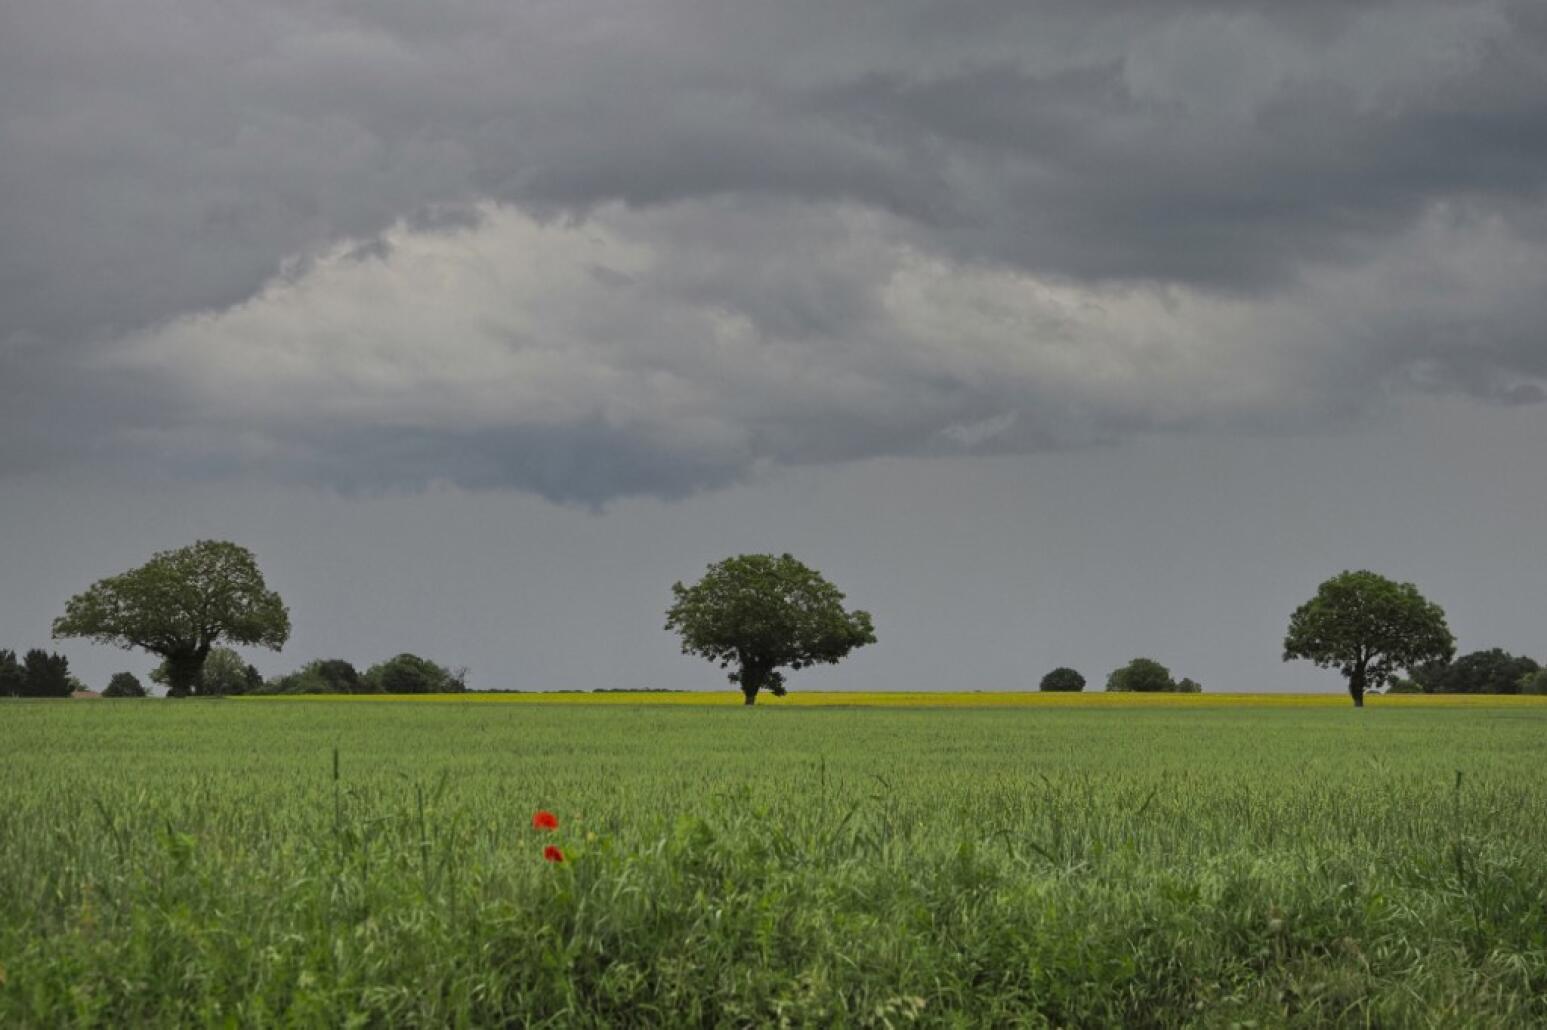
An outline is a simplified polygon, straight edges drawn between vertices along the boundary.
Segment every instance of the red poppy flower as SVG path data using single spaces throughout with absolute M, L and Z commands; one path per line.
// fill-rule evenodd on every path
M 532 828 L 539 830 L 556 830 L 559 824 L 557 818 L 552 812 L 545 810 L 539 810 L 532 816 Z
M 564 855 L 560 848 L 554 845 L 550 845 L 544 848 L 543 856 L 548 862 L 564 862 Z

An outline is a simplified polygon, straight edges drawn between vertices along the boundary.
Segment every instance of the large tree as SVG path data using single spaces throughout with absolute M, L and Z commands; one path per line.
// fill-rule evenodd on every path
M 127 648 L 141 648 L 164 658 L 170 696 L 179 697 L 202 692 L 204 663 L 212 648 L 221 641 L 280 650 L 290 632 L 289 614 L 279 595 L 268 589 L 250 551 L 227 541 L 199 541 L 190 547 L 156 553 L 144 566 L 100 581 L 68 602 L 65 614 L 53 623 L 54 637 L 82 637 Z
M 763 554 L 731 557 L 710 566 L 703 579 L 690 587 L 678 582 L 672 588 L 676 600 L 667 613 L 666 629 L 681 634 L 683 653 L 700 655 L 725 668 L 735 668 L 728 678 L 740 687 L 746 705 L 753 705 L 760 690 L 767 688 L 777 697 L 785 694 L 782 668 L 797 669 L 820 663 L 837 663 L 854 649 L 876 641 L 869 613 L 843 609 L 844 594 L 818 573 L 787 554 L 776 556 Z
M 1454 641 L 1440 607 L 1426 600 L 1412 583 L 1396 583 L 1371 571 L 1346 571 L 1322 583 L 1315 596 L 1293 613 L 1284 643 L 1283 660 L 1307 659 L 1324 668 L 1337 668 L 1347 679 L 1348 690 L 1355 706 L 1362 707 L 1366 690 L 1379 688 L 1400 671 L 1437 661 L 1448 661 L 1454 655 Z

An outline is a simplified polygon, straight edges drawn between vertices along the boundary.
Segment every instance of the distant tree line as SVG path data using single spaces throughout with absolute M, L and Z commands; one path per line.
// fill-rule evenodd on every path
M 100 581 L 69 600 L 52 633 L 145 650 L 163 659 L 149 677 L 172 697 L 250 694 L 428 694 L 466 691 L 466 669 L 453 670 L 406 652 L 361 671 L 344 658 L 319 659 L 269 681 L 227 644 L 281 648 L 290 635 L 289 611 L 276 593 L 268 589 L 250 551 L 227 541 L 199 541 L 190 547 L 157 553 L 143 566 Z M 1362 569 L 1333 576 L 1293 613 L 1283 645 L 1283 660 L 1305 659 L 1342 673 L 1354 704 L 1361 707 L 1367 691 L 1547 695 L 1547 673 L 1534 660 L 1495 649 L 1457 657 L 1443 611 L 1415 588 Z M 761 692 L 785 694 L 785 671 L 836 663 L 877 640 L 869 612 L 845 609 L 843 592 L 792 555 L 738 555 L 712 564 L 696 584 L 675 583 L 665 628 L 680 635 L 682 651 L 717 663 L 751 706 Z M 34 649 L 19 661 L 11 651 L 0 651 L 0 697 L 66 697 L 80 688 L 63 656 Z M 1165 665 L 1141 656 L 1110 672 L 1107 692 L 1198 693 L 1203 688 L 1191 678 L 1175 679 Z M 1081 692 L 1087 683 L 1078 671 L 1062 666 L 1043 677 L 1041 691 Z M 108 686 L 106 697 L 145 696 L 144 688 L 132 674 L 120 673 Z M 598 688 L 597 692 L 665 692 L 636 688 Z
M 337 694 L 416 694 L 457 693 L 465 691 L 466 669 L 452 670 L 414 654 L 403 653 L 359 671 L 352 662 L 339 658 L 321 658 L 309 662 L 297 670 L 268 679 L 231 648 L 217 647 L 212 649 L 205 662 L 195 693 L 202 696 Z M 164 662 L 149 678 L 166 686 L 168 678 Z
M 359 672 L 351 662 L 337 658 L 313 660 L 294 672 L 269 680 L 251 693 L 275 695 L 322 694 L 433 694 L 466 692 L 466 668 L 453 670 L 411 653 L 402 653 Z
M 1111 672 L 1106 681 L 1106 692 L 1201 693 L 1202 686 L 1191 678 L 1174 679 L 1168 667 L 1152 659 L 1139 657 Z M 1058 667 L 1044 676 L 1039 685 L 1039 690 L 1045 692 L 1077 692 L 1085 690 L 1086 680 L 1080 673 L 1069 667 Z
M 1511 654 L 1499 648 L 1473 652 L 1450 661 L 1437 661 L 1423 664 L 1411 670 L 1409 677 L 1395 679 L 1387 693 L 1467 694 L 1547 694 L 1547 673 L 1538 662 L 1528 657 Z
M 68 698 L 74 691 L 82 689 L 82 684 L 70 674 L 68 661 L 65 656 L 35 648 L 28 651 L 19 659 L 14 651 L 0 649 L 0 697 L 43 698 Z

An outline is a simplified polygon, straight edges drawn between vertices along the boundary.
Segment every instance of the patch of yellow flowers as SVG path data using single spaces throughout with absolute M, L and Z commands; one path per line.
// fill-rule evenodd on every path
M 1175 694 L 1118 692 L 909 692 L 794 692 L 782 698 L 760 694 L 757 705 L 768 707 L 1041 708 L 1338 707 L 1351 705 L 1346 694 L 1230 693 Z M 393 695 L 298 695 L 243 697 L 238 700 L 267 701 L 498 704 L 699 706 L 740 706 L 743 698 L 736 691 L 659 693 L 642 692 L 480 693 Z M 1436 694 L 1366 695 L 1370 706 L 1421 707 L 1486 707 L 1547 705 L 1547 696 Z

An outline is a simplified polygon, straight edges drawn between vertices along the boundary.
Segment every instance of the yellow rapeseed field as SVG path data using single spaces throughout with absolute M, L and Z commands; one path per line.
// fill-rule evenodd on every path
M 1350 706 L 1349 698 L 1341 693 L 1295 694 L 1243 693 L 1209 693 L 1193 694 L 1085 692 L 889 692 L 793 692 L 782 698 L 760 695 L 757 705 L 769 707 L 1059 708 L 1262 707 L 1329 707 Z M 741 695 L 734 691 L 665 693 L 635 692 L 596 693 L 584 692 L 480 693 L 401 695 L 294 695 L 239 698 L 247 701 L 354 702 L 497 704 L 731 706 L 742 705 Z M 1547 706 L 1547 696 L 1394 694 L 1366 696 L 1370 706 L 1446 707 Z

